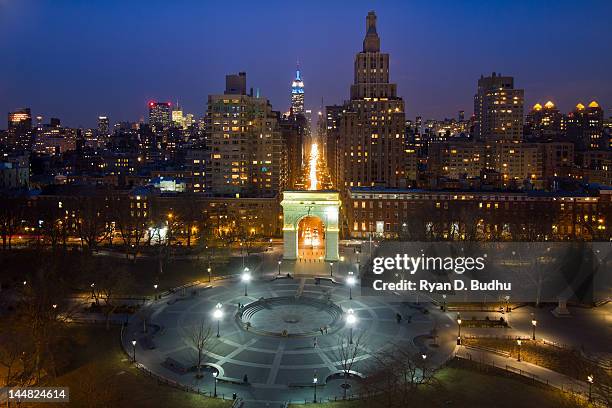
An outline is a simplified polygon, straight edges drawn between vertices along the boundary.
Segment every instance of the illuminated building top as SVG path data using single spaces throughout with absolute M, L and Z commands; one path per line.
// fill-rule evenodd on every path
M 291 89 L 291 104 L 292 110 L 294 114 L 300 113 L 304 114 L 304 84 L 301 75 L 300 69 L 298 64 L 296 71 L 296 76 L 292 82 Z

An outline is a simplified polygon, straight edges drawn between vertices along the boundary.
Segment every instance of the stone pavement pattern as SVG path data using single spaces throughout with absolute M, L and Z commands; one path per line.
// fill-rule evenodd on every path
M 362 345 L 352 370 L 365 374 L 373 365 L 373 354 L 391 347 L 407 347 L 427 354 L 433 363 L 441 364 L 450 356 L 454 347 L 454 327 L 451 317 L 434 310 L 425 314 L 422 309 L 399 303 L 389 303 L 375 297 L 360 297 L 354 292 L 350 301 L 346 286 L 325 281 L 315 285 L 314 279 L 295 279 L 261 280 L 248 283 L 248 296 L 244 296 L 244 285 L 239 282 L 224 282 L 213 288 L 196 287 L 196 294 L 179 295 L 155 303 L 148 308 L 148 333 L 144 335 L 142 317 L 135 316 L 126 329 L 124 339 L 126 350 L 131 350 L 131 338 L 137 339 L 137 360 L 154 373 L 185 385 L 210 392 L 213 386 L 212 368 L 207 369 L 202 379 L 195 378 L 196 350 L 189 340 L 192 329 L 203 321 L 216 331 L 217 324 L 212 315 L 215 305 L 220 302 L 223 306 L 224 315 L 220 325 L 220 338 L 214 337 L 206 351 L 205 363 L 219 371 L 218 394 L 227 396 L 236 393 L 248 402 L 257 401 L 274 406 L 286 401 L 312 401 L 313 393 L 312 381 L 316 371 L 318 381 L 317 398 L 329 399 L 342 398 L 342 368 L 338 354 L 340 340 L 346 341 L 349 335 L 344 316 L 340 316 L 338 323 L 326 333 L 321 334 L 319 328 L 328 324 L 332 318 L 329 313 L 314 306 L 299 304 L 262 309 L 251 316 L 253 328 L 263 328 L 267 331 L 280 333 L 284 330 L 310 333 L 301 337 L 284 337 L 280 335 L 267 335 L 247 330 L 236 316 L 238 304 L 247 305 L 263 298 L 296 297 L 324 302 L 330 301 L 345 312 L 351 307 L 358 319 L 353 332 L 354 337 L 362 336 Z M 424 340 L 435 325 L 438 331 L 438 347 L 430 348 Z M 405 317 L 399 325 L 396 320 L 396 312 Z M 174 361 L 175 368 L 168 368 L 167 359 Z M 358 384 L 354 383 L 351 392 L 358 393 Z M 248 385 L 242 384 L 245 374 L 248 378 Z M 410 324 L 405 318 L 411 314 Z

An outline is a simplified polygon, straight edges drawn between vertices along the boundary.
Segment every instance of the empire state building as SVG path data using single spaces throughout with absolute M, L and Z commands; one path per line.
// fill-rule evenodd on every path
M 354 81 L 350 89 L 350 99 L 345 105 L 345 111 L 341 116 L 337 151 L 339 168 L 340 184 L 347 188 L 376 186 L 381 187 L 397 188 L 405 186 L 405 144 L 404 137 L 405 116 L 403 99 L 397 96 L 397 85 L 389 82 L 389 54 L 380 52 L 380 39 L 376 29 L 377 16 L 372 10 L 366 17 L 366 33 L 363 42 L 363 50 L 356 54 L 354 64 Z
M 298 65 L 295 78 L 292 82 L 291 89 L 291 105 L 292 111 L 294 115 L 299 114 L 304 114 L 304 85 L 303 81 L 301 77 L 301 73 Z

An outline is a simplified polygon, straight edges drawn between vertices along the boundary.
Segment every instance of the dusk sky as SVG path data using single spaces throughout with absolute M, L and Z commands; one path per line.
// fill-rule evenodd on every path
M 299 58 L 305 83 L 307 107 L 317 111 L 323 97 L 324 104 L 337 104 L 348 98 L 353 72 L 354 54 L 361 49 L 367 11 L 376 10 L 382 51 L 391 54 L 391 81 L 398 84 L 398 92 L 405 100 L 407 117 L 441 118 L 454 116 L 462 109 L 471 114 L 477 78 L 494 71 L 515 77 L 515 87 L 525 88 L 526 106 L 552 99 L 565 112 L 579 102 L 599 101 L 608 116 L 612 115 L 612 1 L 436 1 L 300 1 L 124 1 L 0 0 L 0 128 L 6 128 L 6 113 L 18 107 L 31 106 L 33 115 L 59 118 L 68 126 L 95 126 L 97 115 L 108 114 L 112 122 L 144 118 L 147 100 L 178 100 L 186 111 L 201 117 L 209 94 L 223 93 L 225 74 L 246 70 L 249 87 L 259 88 L 262 95 L 269 97 L 275 110 L 287 111 L 290 99 L 290 83 Z

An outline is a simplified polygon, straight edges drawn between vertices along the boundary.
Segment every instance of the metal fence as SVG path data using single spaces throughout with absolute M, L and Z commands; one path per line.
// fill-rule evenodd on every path
M 153 372 L 141 363 L 133 362 L 134 366 L 140 371 L 147 376 L 156 379 L 159 384 L 165 385 L 184 391 L 193 393 L 204 396 L 213 397 L 213 391 L 208 391 L 201 389 L 198 387 L 188 386 L 162 376 Z M 120 345 L 121 349 L 129 360 L 132 361 L 132 356 L 125 347 L 124 338 L 124 332 L 125 326 L 122 326 L 120 332 Z M 232 408 L 238 408 L 242 406 L 243 400 L 240 398 L 235 398 Z M 217 393 L 217 398 L 228 400 L 234 399 L 232 395 L 226 395 L 223 393 Z
M 535 382 L 549 386 L 557 389 L 564 393 L 567 393 L 586 401 L 589 397 L 588 393 L 577 384 L 573 386 L 566 384 L 554 382 L 519 368 L 504 364 L 497 364 L 492 360 L 481 359 L 477 360 L 473 360 L 471 354 L 467 352 L 462 355 L 460 352 L 456 351 L 453 358 L 486 365 L 504 371 L 509 374 L 516 374 Z M 595 405 L 604 407 L 605 405 L 602 401 L 598 401 L 597 395 L 593 395 L 593 400 L 591 403 Z

